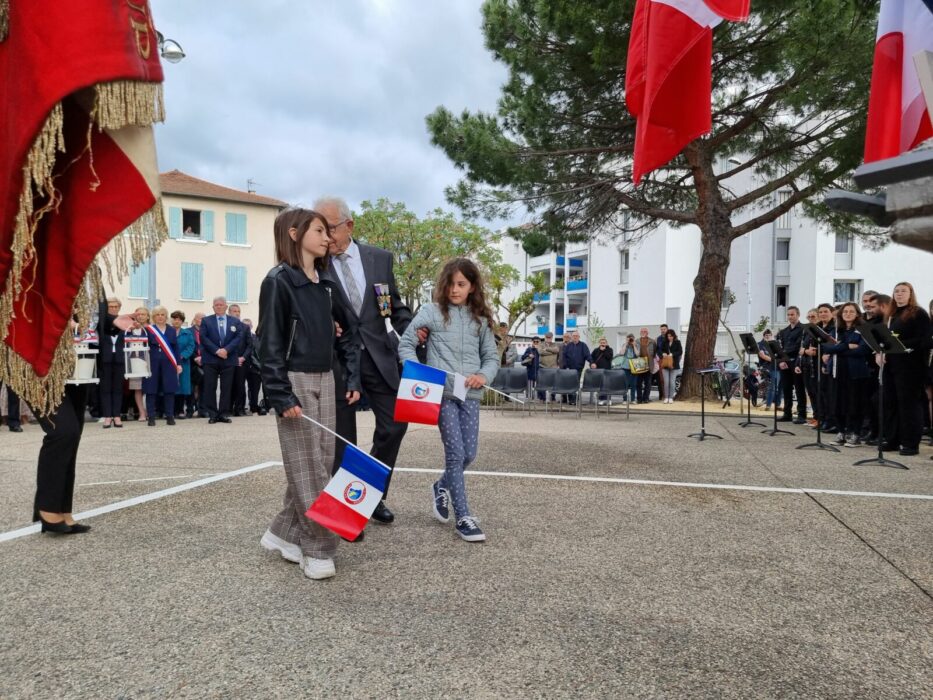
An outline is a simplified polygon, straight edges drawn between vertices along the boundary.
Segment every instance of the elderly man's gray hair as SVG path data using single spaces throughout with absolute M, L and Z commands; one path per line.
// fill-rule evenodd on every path
M 339 214 L 342 219 L 351 219 L 352 215 L 349 206 L 343 198 L 328 195 L 316 199 L 312 205 L 312 210 L 319 211 L 321 207 L 330 205 L 336 208 Z
M 212 300 L 212 304 L 221 301 L 225 303 L 227 302 L 226 297 L 224 296 L 217 296 Z

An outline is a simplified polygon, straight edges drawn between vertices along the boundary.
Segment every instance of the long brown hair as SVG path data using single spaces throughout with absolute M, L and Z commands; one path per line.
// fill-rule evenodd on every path
M 849 329 L 845 322 L 842 315 L 846 307 L 853 307 L 856 314 L 852 324 L 852 329 L 856 328 L 862 324 L 863 320 L 859 306 L 854 302 L 847 302 L 842 304 L 838 312 L 837 323 L 837 333 L 841 324 L 843 329 Z
M 478 266 L 472 261 L 466 258 L 456 258 L 447 262 L 440 273 L 435 289 L 434 300 L 439 306 L 446 324 L 450 322 L 449 311 L 449 290 L 453 282 L 453 277 L 456 272 L 460 272 L 474 288 L 467 298 L 467 305 L 473 319 L 482 326 L 484 320 L 490 329 L 494 329 L 494 321 L 492 312 L 485 298 L 482 276 Z
M 906 286 L 910 291 L 909 299 L 904 308 L 902 319 L 908 319 L 918 312 L 919 308 L 914 287 L 908 282 L 904 281 L 896 284 L 892 292 L 891 299 L 886 316 L 886 321 L 891 319 L 895 314 L 899 308 L 894 298 L 894 291 L 899 286 Z
M 274 220 L 274 239 L 277 261 L 295 268 L 302 268 L 301 242 L 314 220 L 320 220 L 324 226 L 326 230 L 330 230 L 329 224 L 323 215 L 313 210 L 297 208 L 283 210 Z M 317 270 L 325 270 L 329 264 L 330 254 L 315 259 L 314 265 Z M 298 233 L 294 241 L 289 234 L 289 230 L 294 228 Z

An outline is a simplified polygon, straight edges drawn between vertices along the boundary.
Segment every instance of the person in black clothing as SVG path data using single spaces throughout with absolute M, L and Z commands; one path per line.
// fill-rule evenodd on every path
M 249 358 L 246 363 L 246 373 L 247 393 L 249 409 L 250 413 L 256 413 L 261 416 L 267 415 L 267 411 L 259 402 L 259 393 L 261 386 L 261 367 L 256 350 L 258 346 L 258 340 L 255 334 L 252 332 L 253 324 L 250 319 L 243 319 L 244 328 L 249 331 L 248 342 L 250 346 Z
M 777 334 L 777 340 L 788 357 L 788 361 L 779 363 L 783 396 L 784 412 L 781 421 L 793 421 L 798 424 L 806 423 L 806 408 L 807 404 L 803 374 L 799 362 L 803 331 L 799 321 L 799 308 L 795 306 L 789 306 L 787 312 L 787 319 L 789 324 Z M 793 419 L 793 396 L 796 392 L 797 399 L 797 418 Z
M 885 357 L 884 376 L 885 423 L 884 430 L 885 444 L 882 448 L 892 451 L 900 447 L 899 455 L 909 456 L 918 454 L 920 439 L 922 435 L 922 416 L 923 386 L 926 373 L 926 355 L 930 342 L 930 318 L 926 311 L 918 305 L 913 287 L 907 281 L 896 284 L 886 318 L 888 328 L 909 351 L 905 354 L 893 354 Z
M 655 356 L 660 366 L 662 356 L 670 353 L 667 336 L 669 328 L 667 324 L 660 324 L 660 333 L 655 340 L 656 345 Z M 669 393 L 673 394 L 673 392 L 665 392 L 665 379 L 664 372 L 658 371 L 655 375 L 658 388 L 658 393 L 659 399 L 666 403 L 665 396 Z
M 12 389 L 8 384 L 7 386 L 7 424 L 9 431 L 18 433 L 23 432 L 21 425 L 21 413 L 20 398 Z
M 589 367 L 592 369 L 610 369 L 612 364 L 613 352 L 612 348 L 608 344 L 607 339 L 603 337 L 598 340 L 598 345 L 591 353 L 589 360 L 590 362 Z M 606 394 L 600 394 L 598 398 L 600 405 L 604 405 L 608 398 Z
M 868 409 L 871 390 L 871 373 L 869 367 L 871 351 L 858 330 L 864 323 L 857 305 L 852 301 L 842 305 L 836 331 L 837 344 L 826 343 L 822 347 L 823 357 L 836 376 L 834 401 L 835 423 L 839 432 L 836 443 L 854 448 L 860 444 L 859 434 Z M 829 405 L 824 413 L 829 414 Z
M 818 363 L 821 374 L 819 381 L 819 395 L 818 399 L 819 415 L 815 417 L 822 422 L 822 430 L 828 432 L 843 431 L 843 426 L 836 423 L 835 398 L 836 384 L 835 375 L 839 367 L 828 361 Z M 836 337 L 836 319 L 834 307 L 827 303 L 823 303 L 818 306 L 818 324 L 820 328 L 831 336 Z
M 683 352 L 682 345 L 674 330 L 670 329 L 666 331 L 664 351 L 661 355 L 660 362 L 661 367 L 659 374 L 665 375 L 661 384 L 665 389 L 665 393 L 662 397 L 662 403 L 672 404 L 675 392 L 676 378 L 680 373 L 681 368 L 680 363 Z
M 521 363 L 526 369 L 527 380 L 528 384 L 527 393 L 528 398 L 533 398 L 534 394 L 533 387 L 535 386 L 538 376 L 538 371 L 540 367 L 540 351 L 539 353 L 540 338 L 536 336 L 532 340 L 532 345 L 525 350 L 521 357 Z
M 124 353 L 124 333 L 117 327 L 111 325 L 111 331 L 108 335 L 101 329 L 99 336 L 99 385 L 100 411 L 103 422 L 102 428 L 122 427 L 121 415 L 122 411 L 125 362 Z M 107 315 L 117 317 L 122 305 L 118 298 L 107 298 Z
M 253 341 L 251 328 L 243 324 L 244 337 L 240 347 L 237 366 L 234 368 L 232 394 L 232 411 L 235 418 L 249 415 L 246 410 L 247 404 L 247 391 L 246 386 L 248 369 L 253 351 Z M 228 311 L 229 315 L 241 320 L 241 310 L 238 304 L 231 304 Z

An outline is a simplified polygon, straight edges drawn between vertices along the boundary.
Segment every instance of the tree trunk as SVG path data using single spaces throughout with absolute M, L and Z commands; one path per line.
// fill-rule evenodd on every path
M 678 398 L 698 398 L 700 394 L 700 376 L 696 374 L 696 370 L 708 367 L 714 356 L 726 275 L 730 260 L 731 248 L 731 225 L 727 219 L 715 221 L 710 231 L 702 231 L 702 249 L 698 273 L 694 282 L 695 294 L 691 309 L 689 328 L 686 341 L 681 386 Z

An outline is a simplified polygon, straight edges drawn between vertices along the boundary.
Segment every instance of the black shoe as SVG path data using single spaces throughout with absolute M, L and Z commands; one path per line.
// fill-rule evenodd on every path
M 20 433 L 23 432 L 23 428 L 20 426 L 10 426 L 9 429 L 10 432 Z M 106 427 L 110 427 L 108 426 L 103 426 Z
M 264 416 L 268 414 L 268 411 L 264 409 L 259 409 L 257 413 L 260 416 Z
M 372 515 L 372 519 L 384 524 L 388 524 L 394 521 L 395 517 L 389 508 L 385 505 L 384 501 L 380 501 L 376 507 Z
M 218 422 L 218 419 L 215 417 L 210 417 L 208 422 L 210 423 L 208 424 L 214 424 Z
M 228 416 L 219 415 L 215 420 L 215 422 L 219 422 L 226 423 L 228 424 L 232 422 L 231 418 L 227 417 Z
M 168 416 L 166 419 L 166 424 L 172 426 L 176 424 L 175 418 L 172 416 Z
M 899 455 L 904 456 L 914 456 L 919 454 L 919 448 L 903 448 L 899 450 Z
M 806 424 L 807 422 L 806 418 L 799 417 L 792 420 L 793 423 L 799 425 Z
M 185 418 L 188 419 L 192 419 L 194 418 L 194 414 L 193 412 L 189 412 L 185 414 Z
M 82 524 L 76 522 L 70 526 L 72 530 L 68 534 L 80 534 L 88 532 L 91 528 L 91 526 Z
M 156 425 L 156 419 L 152 417 L 149 417 L 147 421 L 148 426 L 152 427 Z
M 888 442 L 884 442 L 881 447 L 881 451 L 891 452 L 899 450 L 899 445 L 895 443 Z
M 794 420 L 792 416 L 783 416 L 779 418 L 776 420 L 779 422 L 794 422 Z
M 877 436 L 870 436 L 863 441 L 865 445 L 874 446 L 878 446 L 879 440 Z

